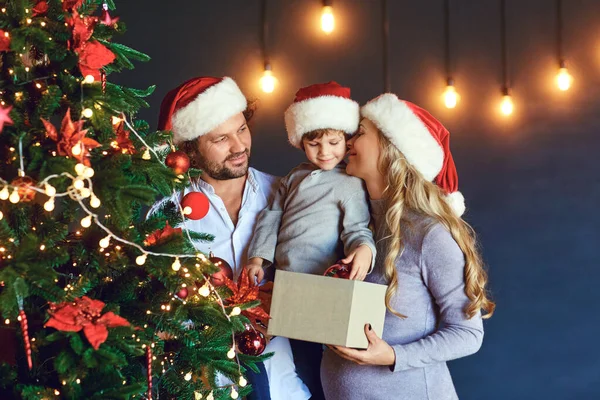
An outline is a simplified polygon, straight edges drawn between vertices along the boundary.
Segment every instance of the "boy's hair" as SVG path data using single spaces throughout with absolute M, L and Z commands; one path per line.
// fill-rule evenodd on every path
M 346 141 L 349 139 L 350 135 L 346 134 L 344 131 L 330 128 L 324 128 L 322 129 L 318 129 L 305 133 L 302 137 L 300 144 L 303 151 L 304 149 L 304 142 L 305 140 L 309 141 L 322 138 L 326 134 L 330 134 L 337 133 L 341 135 Z

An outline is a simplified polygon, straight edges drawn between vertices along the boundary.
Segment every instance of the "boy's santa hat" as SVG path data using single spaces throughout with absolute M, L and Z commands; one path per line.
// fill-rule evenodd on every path
M 394 94 L 386 93 L 370 101 L 360 109 L 362 116 L 372 121 L 377 127 L 400 151 L 414 168 L 422 174 L 424 178 L 437 184 L 446 194 L 445 198 L 455 213 L 460 216 L 465 212 L 464 196 L 458 191 L 458 178 L 456 169 L 449 146 L 449 132 L 441 123 L 425 110 L 407 101 L 401 100 Z
M 169 92 L 163 100 L 160 110 L 158 130 L 171 130 L 173 134 L 173 139 L 176 144 L 194 139 L 206 134 L 233 116 L 245 110 L 247 106 L 247 100 L 233 79 L 226 77 L 219 78 L 211 77 L 198 77 L 189 80 Z
M 348 134 L 354 134 L 358 128 L 360 116 L 358 104 L 350 98 L 350 89 L 343 87 L 336 82 L 332 81 L 327 83 L 317 84 L 302 88 L 297 92 L 293 103 L 286 111 L 284 116 L 289 142 L 296 147 L 300 149 L 303 135 L 318 129 L 333 129 L 340 130 Z

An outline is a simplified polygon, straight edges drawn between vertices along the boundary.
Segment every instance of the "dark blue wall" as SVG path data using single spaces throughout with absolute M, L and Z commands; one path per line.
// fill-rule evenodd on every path
M 452 133 L 452 146 L 469 212 L 466 217 L 480 235 L 485 259 L 489 266 L 491 289 L 498 306 L 497 314 L 486 323 L 486 338 L 479 354 L 450 363 L 460 399 L 600 399 L 600 351 L 597 343 L 600 270 L 599 266 L 600 222 L 600 170 L 597 153 L 600 149 L 600 1 L 591 0 L 564 0 L 565 54 L 576 81 L 568 93 L 557 93 L 552 80 L 556 72 L 554 0 L 507 0 L 509 61 L 516 111 L 510 119 L 502 119 L 496 111 L 500 93 L 499 2 L 491 0 L 455 0 L 451 2 L 453 65 L 457 87 L 463 98 L 458 108 L 450 112 L 441 106 L 440 95 L 444 85 L 442 0 L 404 1 L 390 0 L 391 30 L 391 72 L 393 92 L 428 109 L 448 126 Z M 334 0 L 338 29 L 328 38 L 318 30 L 319 0 L 270 0 L 270 48 L 274 72 L 281 82 L 273 95 L 260 94 L 257 83 L 262 73 L 259 44 L 259 0 L 185 1 L 147 0 L 143 2 L 120 2 L 118 13 L 129 26 L 123 42 L 151 55 L 154 60 L 114 79 L 134 87 L 159 86 L 150 100 L 152 108 L 139 114 L 154 126 L 162 95 L 182 81 L 196 75 L 232 75 L 247 94 L 261 100 L 254 126 L 253 165 L 281 176 L 303 159 L 303 155 L 287 145 L 282 116 L 297 87 L 333 79 L 352 88 L 354 97 L 362 103 L 383 91 L 379 0 Z

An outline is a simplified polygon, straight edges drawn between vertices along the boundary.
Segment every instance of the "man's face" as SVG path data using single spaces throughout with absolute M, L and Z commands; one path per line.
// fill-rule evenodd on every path
M 200 137 L 197 142 L 199 152 L 197 161 L 199 165 L 205 173 L 214 179 L 219 180 L 225 180 L 238 178 L 246 175 L 248 169 L 251 145 L 251 134 L 243 113 L 240 113 L 227 120 L 207 134 Z

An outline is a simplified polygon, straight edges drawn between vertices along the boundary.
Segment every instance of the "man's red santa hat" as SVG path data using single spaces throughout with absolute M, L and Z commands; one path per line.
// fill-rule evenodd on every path
M 465 212 L 464 196 L 458 191 L 458 176 L 449 145 L 450 133 L 441 123 L 425 110 L 407 101 L 401 100 L 394 94 L 386 93 L 370 101 L 360 109 L 362 116 L 372 121 L 377 127 L 405 157 L 408 163 L 422 174 L 424 178 L 435 183 L 444 191 L 446 200 L 456 214 L 460 216 Z
M 171 130 L 173 134 L 173 139 L 176 144 L 195 139 L 209 132 L 233 116 L 245 110 L 247 106 L 247 100 L 233 79 L 226 77 L 221 78 L 209 77 L 198 77 L 189 80 L 169 92 L 162 101 L 160 112 L 158 130 Z

